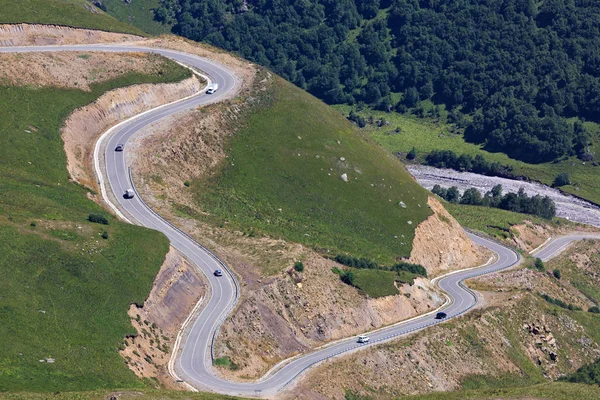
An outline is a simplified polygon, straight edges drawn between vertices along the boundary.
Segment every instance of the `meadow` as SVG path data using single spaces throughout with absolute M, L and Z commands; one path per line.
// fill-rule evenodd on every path
M 392 265 L 397 258 L 410 256 L 415 227 L 432 213 L 427 204 L 428 193 L 415 182 L 398 160 L 363 134 L 336 111 L 305 92 L 278 78 L 274 78 L 273 86 L 260 106 L 255 107 L 239 125 L 243 127 L 227 142 L 228 154 L 227 162 L 212 178 L 196 181 L 191 184 L 198 203 L 208 216 L 204 217 L 216 224 L 240 230 L 250 235 L 265 234 L 310 246 L 326 254 L 346 253 L 356 257 L 366 257 L 383 264 Z
M 43 24 L 61 25 L 82 28 L 133 34 L 145 36 L 144 32 L 126 23 L 119 21 L 98 9 L 94 12 L 91 11 L 90 3 L 85 0 L 19 0 L 17 7 L 15 0 L 0 0 L 0 23 L 20 23 Z
M 135 377 L 118 353 L 118 348 L 125 335 L 135 333 L 126 311 L 132 303 L 143 304 L 168 249 L 168 241 L 161 233 L 119 222 L 98 205 L 87 198 L 88 191 L 69 180 L 60 129 L 64 120 L 73 110 L 90 102 L 110 89 L 145 82 L 175 82 L 190 76 L 187 70 L 165 60 L 167 70 L 161 75 L 128 74 L 111 81 L 93 85 L 90 92 L 49 87 L 0 87 L 0 224 L 0 336 L 0 391 L 70 391 L 122 387 L 143 387 L 144 383 Z M 93 223 L 87 220 L 89 213 L 105 214 L 109 225 Z M 53 363 L 39 361 L 47 359 L 55 359 Z

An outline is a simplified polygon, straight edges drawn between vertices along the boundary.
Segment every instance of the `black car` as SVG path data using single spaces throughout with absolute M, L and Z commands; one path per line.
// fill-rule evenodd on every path
M 435 317 L 435 319 L 443 319 L 447 318 L 447 314 L 443 312 L 438 312 Z
M 223 274 L 222 270 L 218 269 L 214 271 L 214 275 L 218 277 L 222 276 Z
M 124 150 L 124 144 L 118 144 L 115 149 L 115 151 L 120 152 Z

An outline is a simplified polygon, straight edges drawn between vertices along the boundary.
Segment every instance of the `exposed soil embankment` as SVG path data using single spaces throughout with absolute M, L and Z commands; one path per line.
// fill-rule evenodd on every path
M 430 276 L 435 276 L 445 272 L 473 267 L 485 263 L 491 255 L 489 251 L 476 245 L 468 238 L 460 225 L 443 207 L 437 199 L 430 197 L 427 203 L 435 213 L 417 227 L 413 243 L 413 247 L 409 261 L 425 266 Z
M 49 25 L 9 24 L 2 24 L 0 27 L 0 46 L 50 45 L 83 44 L 101 43 L 108 42 L 112 43 L 127 42 L 141 40 L 142 37 L 134 35 L 73 28 L 61 26 Z
M 85 52 L 22 53 L 16 54 L 0 53 L 0 81 L 5 85 L 23 86 L 27 85 L 38 87 L 50 86 L 64 88 L 71 88 L 89 91 L 91 84 L 107 81 L 129 73 L 141 73 L 152 75 L 162 73 L 168 66 L 163 58 L 158 56 L 144 53 L 108 53 Z
M 552 315 L 533 294 L 518 294 L 512 296 L 505 294 L 494 300 L 503 306 L 476 311 L 451 323 L 434 327 L 410 337 L 379 346 L 345 357 L 334 364 L 327 363 L 308 373 L 308 377 L 282 397 L 290 399 L 344 399 L 347 391 L 374 398 L 396 398 L 406 395 L 442 391 L 449 391 L 461 389 L 465 380 L 493 381 L 505 379 L 509 382 L 554 378 L 595 360 L 600 353 L 600 347 L 577 321 L 565 314 Z
M 201 297 L 206 294 L 206 285 L 201 275 L 196 268 L 188 264 L 178 252 L 171 248 L 159 273 L 156 278 L 151 292 L 142 306 L 132 305 L 129 312 L 133 325 L 138 333 L 125 339 L 122 347 L 121 354 L 125 359 L 128 366 L 140 377 L 148 378 L 156 377 L 168 388 L 177 388 L 178 386 L 168 372 L 167 366 L 175 339 L 182 324 Z
M 147 110 L 185 97 L 196 93 L 203 87 L 203 83 L 195 76 L 181 82 L 168 84 L 145 84 L 116 89 L 105 94 L 89 105 L 79 109 L 72 113 L 66 121 L 62 131 L 62 136 L 65 143 L 65 149 L 67 156 L 67 167 L 71 178 L 84 185 L 97 190 L 93 172 L 93 152 L 96 141 L 108 128 L 123 120 Z

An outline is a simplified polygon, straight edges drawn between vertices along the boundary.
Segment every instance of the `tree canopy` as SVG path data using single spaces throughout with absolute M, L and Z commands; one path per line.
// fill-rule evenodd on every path
M 531 162 L 542 162 L 573 155 L 585 156 L 589 138 L 581 123 L 568 122 L 568 118 L 600 120 L 600 2 L 589 0 L 451 0 L 247 0 L 161 0 L 161 6 L 155 10 L 156 19 L 174 24 L 173 31 L 190 39 L 207 42 L 231 51 L 270 68 L 292 82 L 330 103 L 349 103 L 362 102 L 384 110 L 396 109 L 403 111 L 427 99 L 447 107 L 455 118 L 467 113 L 465 137 L 470 141 L 484 144 L 489 150 L 505 152 L 512 157 Z M 402 93 L 400 102 L 392 93 Z

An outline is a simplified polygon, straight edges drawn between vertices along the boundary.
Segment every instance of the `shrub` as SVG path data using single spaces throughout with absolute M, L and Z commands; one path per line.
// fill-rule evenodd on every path
M 191 183 L 189 181 L 185 181 L 184 184 L 184 186 L 189 187 L 191 186 Z
M 555 178 L 552 186 L 559 187 L 571 184 L 570 183 L 570 177 L 568 173 L 559 173 Z
M 422 265 L 402 262 L 402 263 L 395 264 L 392 268 L 392 270 L 397 271 L 395 272 L 405 271 L 425 277 L 427 277 L 427 271 Z
M 88 221 L 89 221 L 93 223 L 97 223 L 105 225 L 109 225 L 109 222 L 105 215 L 98 213 L 90 213 L 88 216 Z
M 344 271 L 340 276 L 341 281 L 349 285 L 354 285 L 354 275 L 352 271 Z
M 294 263 L 294 269 L 298 272 L 303 272 L 304 270 L 304 264 L 302 262 L 298 261 Z
M 556 269 L 553 272 L 554 277 L 557 279 L 561 279 L 561 274 L 560 270 Z
M 32 227 L 36 227 L 37 225 L 38 224 L 34 221 L 30 223 L 31 228 Z
M 600 314 L 600 308 L 596 306 L 593 306 L 588 309 L 588 312 L 593 313 Z
M 536 258 L 535 261 L 535 268 L 539 271 L 543 272 L 546 270 L 545 266 L 543 262 L 540 258 Z
M 109 235 L 107 231 L 104 231 L 102 234 L 102 238 L 104 239 L 108 239 Z
M 406 157 L 409 160 L 414 160 L 416 157 L 416 150 L 414 146 L 409 152 Z

